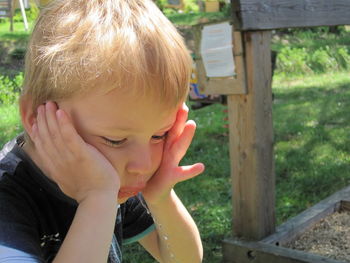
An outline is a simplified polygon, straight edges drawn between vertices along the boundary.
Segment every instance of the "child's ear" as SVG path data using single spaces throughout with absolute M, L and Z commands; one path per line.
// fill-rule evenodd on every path
M 32 100 L 30 96 L 26 95 L 27 96 L 22 96 L 19 101 L 19 105 L 20 113 L 22 124 L 28 135 L 31 137 L 32 131 L 32 127 L 33 125 L 36 121 L 36 111 L 33 110 L 33 105 Z

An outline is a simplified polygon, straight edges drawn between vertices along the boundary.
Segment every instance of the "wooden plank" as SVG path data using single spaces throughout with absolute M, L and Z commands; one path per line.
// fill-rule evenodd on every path
M 334 1 L 326 0 L 245 0 L 231 0 L 234 25 L 237 30 L 268 30 L 280 28 L 302 27 L 325 26 L 345 25 L 350 24 L 350 0 L 338 0 Z
M 343 211 L 350 211 L 350 201 L 348 201 L 350 198 L 347 200 L 342 200 L 340 203 L 340 210 Z
M 0 17 L 9 17 L 10 21 L 10 30 L 12 33 L 13 29 L 13 23 L 14 7 L 13 9 L 14 0 L 0 0 Z
M 0 17 L 8 17 L 10 16 L 11 8 L 11 0 L 0 0 L 0 11 L 3 11 L 0 13 Z
M 274 234 L 262 240 L 262 242 L 273 244 L 277 244 L 282 246 L 298 238 L 302 234 L 306 231 L 311 228 L 322 219 L 331 214 L 337 211 L 342 207 L 341 203 L 342 200 L 350 198 L 350 186 L 337 192 L 325 199 L 308 209 L 279 226 Z M 343 203 L 344 205 L 347 203 Z
M 274 232 L 275 228 L 275 184 L 273 154 L 272 96 L 271 83 L 271 61 L 270 42 L 271 34 L 268 30 L 259 32 L 245 32 L 244 35 L 245 40 L 247 85 L 248 91 L 247 95 L 228 95 L 229 135 L 233 199 L 233 235 L 250 239 L 259 240 Z
M 238 240 L 230 239 L 225 239 L 223 245 L 223 252 L 224 256 L 223 261 L 225 263 L 252 263 L 250 262 L 259 263 L 344 263 L 344 262 L 301 251 L 275 246 L 259 242 L 247 242 Z
M 246 94 L 245 74 L 243 57 L 243 53 L 241 33 L 242 32 L 232 31 L 233 47 L 233 54 L 235 62 L 235 66 L 236 76 L 221 78 L 207 78 L 204 64 L 200 52 L 201 33 L 202 29 L 205 24 L 199 25 L 194 28 L 195 47 L 196 59 L 195 58 L 197 72 L 198 84 L 201 93 L 209 95 L 210 94 L 219 94 L 223 95 L 234 94 Z

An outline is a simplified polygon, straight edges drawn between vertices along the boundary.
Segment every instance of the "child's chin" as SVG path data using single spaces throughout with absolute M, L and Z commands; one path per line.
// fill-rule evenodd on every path
M 118 204 L 122 204 L 126 202 L 129 198 L 125 197 L 123 198 L 118 198 Z

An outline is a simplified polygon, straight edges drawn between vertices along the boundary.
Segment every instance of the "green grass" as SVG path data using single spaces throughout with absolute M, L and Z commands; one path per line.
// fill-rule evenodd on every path
M 333 73 L 287 81 L 277 78 L 274 83 L 274 92 L 275 96 L 274 111 L 275 155 L 277 182 L 277 217 L 279 223 L 300 212 L 311 205 L 350 183 L 350 141 L 348 132 L 350 125 L 350 75 L 346 73 Z
M 26 31 L 25 32 L 24 25 L 22 22 L 15 22 L 14 25 L 14 31 L 12 32 L 8 29 L 10 29 L 10 25 L 9 22 L 3 22 L 1 23 L 0 24 L 0 37 L 1 41 L 11 40 L 22 41 L 26 41 L 28 38 L 30 34 L 30 30 Z M 30 28 L 32 27 L 32 23 L 30 23 Z
M 202 12 L 199 12 L 195 13 L 182 13 L 171 14 L 167 15 L 168 19 L 173 23 L 180 26 L 183 25 L 189 26 L 198 24 L 202 22 L 202 23 L 213 22 L 222 20 L 226 19 L 230 19 L 229 18 L 226 13 L 222 12 L 214 12 L 208 13 Z

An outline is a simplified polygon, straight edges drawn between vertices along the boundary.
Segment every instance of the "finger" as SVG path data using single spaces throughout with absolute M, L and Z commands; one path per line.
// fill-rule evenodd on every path
M 50 156 L 46 153 L 42 145 L 42 143 L 39 137 L 38 125 L 39 124 L 35 123 L 32 125 L 31 134 L 31 138 L 35 145 L 37 154 L 39 155 L 43 162 L 42 163 L 43 167 L 43 171 L 46 175 L 50 176 L 52 175 L 51 170 L 51 169 L 55 169 L 55 163 L 51 160 Z
M 178 110 L 176 120 L 173 126 L 169 132 L 167 139 L 168 144 L 171 145 L 176 138 L 181 134 L 184 128 L 186 121 L 188 117 L 188 108 L 184 103 L 183 106 Z
M 53 143 L 58 150 L 62 150 L 62 146 L 64 146 L 60 132 L 60 131 L 56 115 L 57 107 L 56 103 L 50 101 L 46 103 L 45 107 L 46 113 L 46 117 L 48 129 L 51 139 Z
M 176 162 L 179 163 L 186 153 L 191 143 L 195 133 L 196 127 L 196 123 L 192 120 L 190 120 L 186 122 L 186 123 L 182 133 L 177 139 L 173 146 L 170 150 L 173 153 L 171 154 Z
M 46 120 L 45 111 L 45 107 L 44 105 L 40 105 L 37 110 L 37 120 L 38 136 L 39 138 L 44 137 L 48 137 L 48 133 Z
M 79 154 L 82 147 L 85 147 L 85 143 L 84 141 L 77 132 L 73 125 L 73 124 L 69 116 L 61 109 L 57 109 L 56 114 L 57 118 L 60 129 L 61 135 L 63 139 L 64 142 L 73 154 L 74 153 Z
M 179 171 L 178 171 L 179 173 L 177 177 L 178 177 L 178 182 L 181 182 L 192 178 L 202 173 L 205 169 L 205 167 L 203 163 L 196 163 L 196 164 L 185 166 L 178 167 Z
M 57 158 L 57 150 L 53 143 L 52 142 L 50 134 L 48 129 L 46 117 L 45 106 L 41 104 L 38 108 L 37 119 L 37 135 L 35 141 L 34 140 L 35 145 L 38 149 L 40 154 L 43 155 L 47 154 L 53 158 L 53 159 Z

